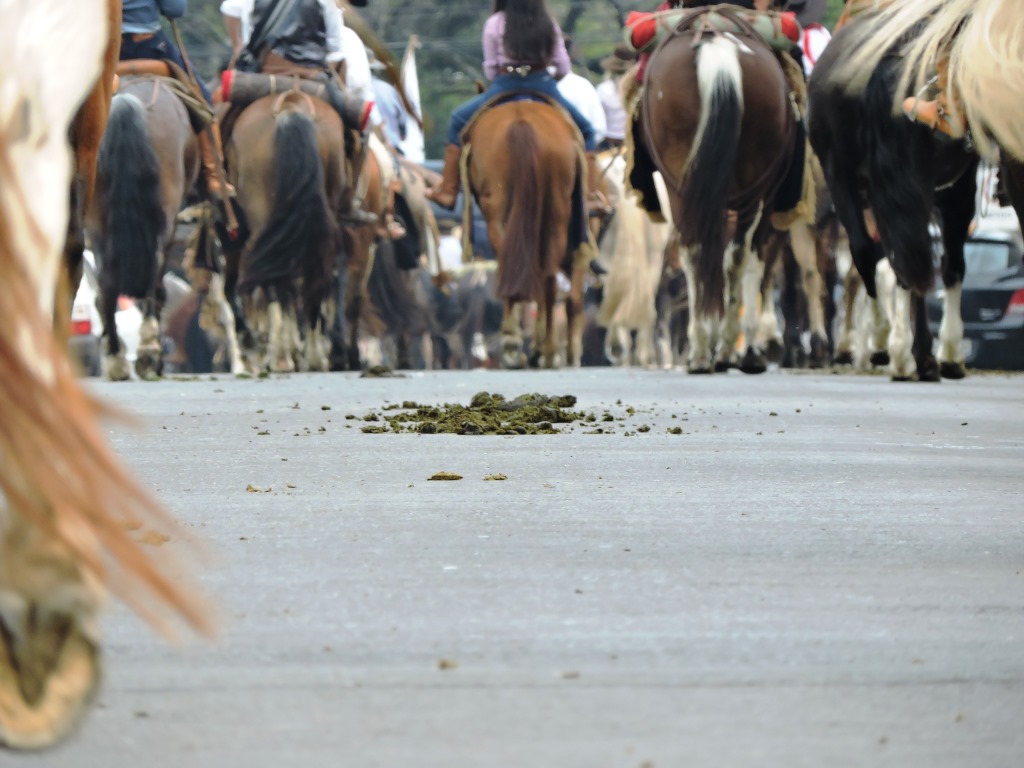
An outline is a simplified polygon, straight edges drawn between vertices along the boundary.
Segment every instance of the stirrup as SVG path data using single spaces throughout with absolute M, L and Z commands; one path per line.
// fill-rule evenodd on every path
M 350 211 L 342 216 L 343 223 L 356 227 L 376 225 L 379 223 L 380 217 L 376 214 L 365 210 L 360 207 L 353 206 Z

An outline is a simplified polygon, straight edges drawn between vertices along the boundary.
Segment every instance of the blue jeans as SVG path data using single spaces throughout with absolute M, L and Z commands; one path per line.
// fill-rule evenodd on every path
M 591 123 L 569 102 L 562 96 L 553 77 L 545 71 L 523 77 L 516 74 L 501 75 L 490 84 L 486 91 L 458 107 L 452 114 L 447 137 L 448 144 L 459 145 L 461 132 L 480 108 L 497 94 L 522 90 L 534 91 L 551 97 L 567 110 L 582 133 L 586 151 L 596 150 L 595 134 Z
M 137 42 L 132 40 L 133 35 L 129 33 L 123 34 L 121 40 L 120 60 L 147 59 L 167 59 L 178 65 L 182 70 L 186 70 L 183 58 L 177 48 L 167 37 L 163 30 L 154 33 L 152 37 Z M 206 102 L 212 105 L 211 96 L 205 84 L 196 73 L 196 77 L 200 89 Z

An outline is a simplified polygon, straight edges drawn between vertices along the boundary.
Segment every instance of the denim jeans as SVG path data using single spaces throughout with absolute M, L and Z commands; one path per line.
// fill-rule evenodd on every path
M 581 131 L 587 152 L 596 149 L 595 135 L 592 125 L 575 107 L 562 96 L 553 77 L 546 72 L 523 76 L 515 74 L 500 75 L 488 87 L 486 91 L 458 107 L 452 114 L 447 137 L 448 144 L 459 145 L 461 132 L 481 107 L 499 93 L 512 92 L 519 90 L 526 90 L 538 92 L 554 99 L 567 110 Z

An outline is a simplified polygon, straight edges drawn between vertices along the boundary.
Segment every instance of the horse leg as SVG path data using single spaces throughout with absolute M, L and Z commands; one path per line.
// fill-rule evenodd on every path
M 523 350 L 523 331 L 517 311 L 517 304 L 509 298 L 503 301 L 504 309 L 501 328 L 502 342 L 501 352 L 502 366 L 508 369 L 520 369 L 526 366 L 526 356 Z
M 825 294 L 823 280 L 818 267 L 818 255 L 816 241 L 808 223 L 801 221 L 792 226 L 789 233 L 794 257 L 800 268 L 801 281 L 806 303 L 809 326 L 811 334 L 811 352 L 809 362 L 811 368 L 822 368 L 828 364 L 828 337 L 825 320 L 824 298 Z
M 941 381 L 940 371 L 933 352 L 934 339 L 928 324 L 924 297 L 915 293 L 910 296 L 910 308 L 914 330 L 912 352 L 915 359 L 919 381 L 936 382 Z
M 542 322 L 538 324 L 538 328 L 535 334 L 535 339 L 539 337 L 543 364 L 544 368 L 551 369 L 557 367 L 556 356 L 556 320 L 555 316 L 557 287 L 556 279 L 552 276 L 546 276 L 543 281 L 543 294 L 542 301 L 539 307 Z
M 738 367 L 740 362 L 737 346 L 741 332 L 740 315 L 743 297 L 743 281 L 745 265 L 741 247 L 734 242 L 725 251 L 725 262 L 723 266 L 726 284 L 725 314 L 717 326 L 721 328 L 721 337 L 715 367 L 715 372 L 725 372 L 731 367 Z
M 54 537 L 4 509 L 0 529 L 0 745 L 27 750 L 50 746 L 62 739 L 81 721 L 95 698 L 101 674 L 100 641 L 97 616 L 104 602 L 104 589 L 77 564 L 78 558 Z M 76 540 L 90 558 L 100 561 L 95 539 L 87 535 Z M 31 488 L 17 487 L 18 493 L 33 493 Z
M 886 261 L 879 264 L 876 283 L 879 297 L 878 302 L 885 310 L 891 326 L 888 338 L 887 347 L 889 358 L 889 372 L 893 381 L 908 381 L 914 378 L 917 370 L 912 351 L 913 342 L 911 324 L 911 296 L 910 291 L 899 286 L 896 282 L 895 273 Z
M 763 349 L 758 342 L 758 333 L 760 322 L 758 307 L 764 275 L 764 264 L 752 247 L 752 241 L 759 217 L 755 217 L 741 243 L 734 246 L 734 250 L 738 251 L 741 264 L 741 299 L 745 310 L 743 316 L 741 328 L 746 349 L 739 365 L 741 371 L 748 374 L 764 373 L 767 369 L 767 361 Z
M 159 320 L 166 296 L 159 268 L 154 285 L 151 289 L 150 296 L 142 302 L 144 315 L 140 330 L 140 338 L 136 356 L 135 369 L 138 376 L 144 380 L 152 380 L 160 377 L 163 371 L 162 352 L 162 340 Z M 163 259 L 159 258 L 159 263 L 163 264 Z
M 245 366 L 243 362 L 236 330 L 236 323 L 237 319 L 225 294 L 223 277 L 214 273 L 210 279 L 209 289 L 204 299 L 211 307 L 217 323 L 221 328 L 224 336 L 231 374 L 238 375 L 245 373 Z
M 945 291 L 943 302 L 943 317 L 939 333 L 938 365 L 942 378 L 961 379 L 966 375 L 962 340 L 964 332 L 960 303 L 962 284 L 966 269 L 964 257 L 964 246 L 975 211 L 976 173 L 968 171 L 961 176 L 952 187 L 941 191 L 937 194 L 937 206 L 941 214 L 943 243 L 942 274 Z
M 695 248 L 681 247 L 681 261 L 689 289 L 690 310 L 687 323 L 687 337 L 689 349 L 687 366 L 688 374 L 706 374 L 713 372 L 714 362 L 713 346 L 714 336 L 711 328 L 713 319 L 700 314 L 701 296 L 705 286 L 698 284 L 694 259 Z
M 843 286 L 843 315 L 838 343 L 836 348 L 835 363 L 841 365 L 849 365 L 854 364 L 856 305 L 859 291 L 863 288 L 859 273 L 851 266 L 844 279 Z
M 267 358 L 270 370 L 274 372 L 289 373 L 295 371 L 295 365 L 290 351 L 290 347 L 284 314 L 285 309 L 274 288 L 267 288 L 267 311 L 268 325 Z
M 131 373 L 116 326 L 117 291 L 116 286 L 116 276 L 111 274 L 109 269 L 104 269 L 100 276 L 100 295 L 97 300 L 104 327 L 103 335 L 106 339 L 107 353 L 104 359 L 104 368 L 106 376 L 110 381 L 126 381 L 131 379 Z

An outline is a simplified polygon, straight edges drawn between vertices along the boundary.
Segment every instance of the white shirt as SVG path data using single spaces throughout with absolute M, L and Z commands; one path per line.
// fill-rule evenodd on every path
M 594 130 L 594 141 L 599 144 L 605 138 L 607 131 L 605 112 L 595 87 L 590 81 L 574 72 L 570 72 L 558 81 L 558 89 L 565 99 L 575 106 L 591 124 Z
M 626 136 L 626 130 L 627 114 L 621 98 L 619 82 L 610 78 L 601 82 L 596 88 L 606 119 L 606 135 L 608 139 L 619 140 L 624 140 Z
M 341 30 L 345 29 L 341 10 L 337 5 L 335 0 L 318 0 L 324 18 L 326 34 L 327 61 L 337 61 L 344 57 L 341 53 L 344 44 Z M 247 43 L 252 33 L 253 27 L 254 0 L 224 0 L 219 7 L 222 15 L 240 19 L 241 25 L 241 35 L 243 46 Z
M 453 234 L 440 236 L 438 247 L 438 252 L 441 268 L 446 271 L 451 272 L 456 272 L 463 266 L 462 257 L 462 245 L 460 239 Z

